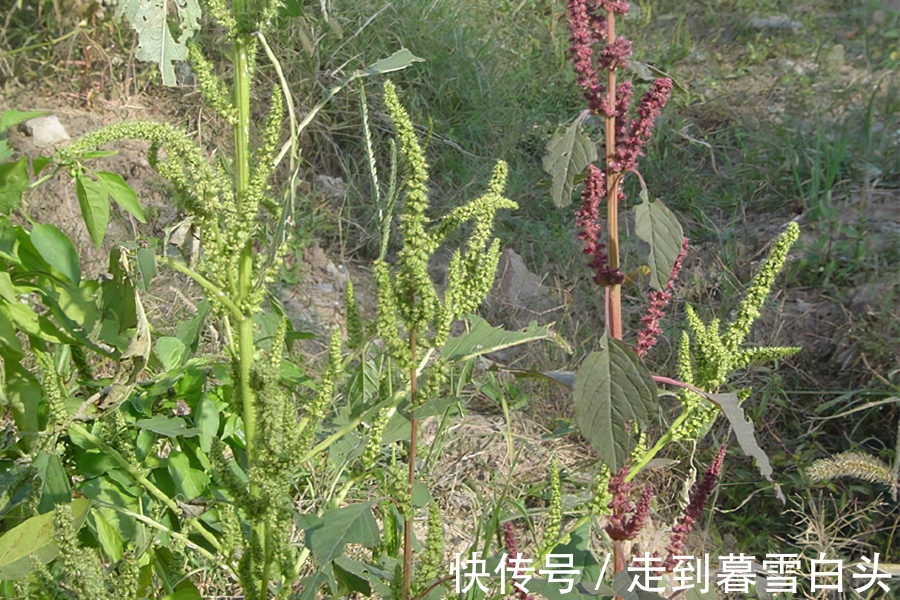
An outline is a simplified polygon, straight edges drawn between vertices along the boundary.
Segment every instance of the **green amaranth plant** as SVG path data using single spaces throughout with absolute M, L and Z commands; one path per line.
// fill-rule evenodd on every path
M 644 363 L 656 337 L 688 244 L 675 217 L 660 201 L 650 202 L 644 182 L 636 168 L 655 121 L 673 90 L 670 78 L 654 79 L 631 119 L 627 115 L 633 92 L 632 82 L 617 80 L 631 60 L 631 43 L 615 33 L 616 17 L 626 15 L 628 3 L 621 0 L 570 0 L 568 5 L 574 67 L 589 108 L 561 135 L 550 141 L 545 166 L 554 178 L 554 202 L 565 206 L 577 173 L 587 168 L 581 206 L 576 215 L 578 234 L 584 242 L 596 283 L 605 288 L 606 329 L 599 350 L 587 355 L 574 377 L 575 422 L 605 464 L 594 486 L 595 493 L 608 487 L 609 502 L 594 500 L 593 510 L 609 510 L 604 530 L 613 543 L 615 574 L 625 570 L 624 541 L 634 538 L 644 526 L 653 492 L 646 486 L 637 501 L 631 500 L 632 479 L 671 441 L 698 443 L 719 414 L 727 415 L 745 452 L 754 456 L 763 475 L 769 478 L 769 461 L 753 440 L 752 424 L 746 423 L 736 393 L 719 393 L 734 371 L 759 363 L 780 359 L 797 352 L 799 348 L 743 347 L 743 342 L 771 290 L 771 286 L 800 230 L 793 221 L 776 241 L 764 265 L 751 283 L 733 321 L 725 326 L 716 318 L 707 325 L 687 306 L 687 329 L 682 336 L 678 356 L 678 380 L 653 374 Z M 619 259 L 619 208 L 625 197 L 620 184 L 629 172 L 640 177 L 642 203 L 635 207 L 636 234 L 649 245 L 650 301 L 633 349 L 622 341 L 621 287 L 626 280 Z M 700 516 L 722 466 L 724 445 L 674 528 L 668 548 L 669 558 L 660 557 L 660 567 L 672 568 L 671 556 L 681 550 L 685 535 Z M 678 386 L 682 412 L 649 450 L 634 439 L 644 436 L 656 410 L 659 384 Z M 603 117 L 605 126 L 604 170 L 591 164 L 598 157 L 592 142 L 580 131 L 580 123 L 589 114 Z M 600 205 L 605 198 L 607 238 L 601 241 Z M 568 529 L 573 534 L 592 520 L 590 512 Z
M 154 349 L 138 291 L 156 274 L 152 249 L 115 248 L 110 261 L 111 279 L 102 284 L 81 281 L 75 247 L 52 226 L 35 225 L 31 233 L 16 227 L 17 246 L 5 247 L 3 261 L 12 261 L 14 281 L 0 308 L 14 310 L 12 322 L 28 336 L 41 382 L 14 362 L 25 354 L 11 331 L 2 330 L 6 394 L 15 400 L 38 389 L 38 398 L 13 405 L 19 431 L 36 435 L 36 443 L 21 448 L 34 451 L 33 459 L 55 505 L 68 503 L 72 493 L 64 466 L 65 454 L 104 458 L 110 462 L 81 488 L 107 513 L 91 512 L 105 556 L 122 561 L 127 574 L 144 551 L 152 553 L 139 587 L 121 586 L 114 570 L 104 575 L 90 558 L 80 564 L 70 543 L 60 544 L 63 572 L 52 584 L 59 591 L 70 587 L 78 570 L 81 593 L 105 598 L 98 590 L 116 591 L 123 598 L 149 594 L 151 572 L 161 578 L 167 592 L 176 586 L 167 580 L 179 561 L 170 553 L 163 559 L 153 540 L 159 535 L 221 566 L 238 580 L 247 598 L 287 597 L 311 553 L 309 546 L 300 551 L 291 543 L 294 491 L 304 477 L 305 464 L 371 417 L 375 431 L 385 423 L 379 405 L 356 415 L 321 439 L 317 429 L 332 406 L 335 383 L 342 370 L 340 332 L 332 334 L 328 366 L 313 395 L 295 406 L 296 377 L 284 376 L 297 368 L 283 361 L 287 339 L 297 338 L 281 311 L 272 320 L 261 314 L 268 286 L 278 268 L 282 241 L 295 187 L 293 179 L 281 203 L 269 196 L 270 175 L 288 150 L 296 180 L 297 134 L 342 86 L 360 76 L 403 68 L 416 58 L 404 51 L 351 75 L 297 125 L 290 102 L 292 140 L 275 156 L 283 125 L 282 91 L 287 92 L 286 82 L 271 95 L 269 113 L 254 146 L 251 140 L 250 92 L 259 50 L 264 50 L 280 74 L 279 66 L 261 33 L 271 25 L 278 3 L 209 0 L 204 7 L 225 33 L 234 70 L 230 91 L 197 46 L 182 44 L 196 28 L 200 10 L 196 0 L 186 0 L 176 5 L 182 36 L 177 44 L 171 36 L 166 9 L 126 0 L 119 6 L 139 31 L 141 44 L 161 44 L 157 55 L 165 82 L 173 59 L 189 58 L 204 100 L 234 130 L 234 156 L 208 161 L 184 132 L 167 124 L 142 121 L 115 124 L 89 134 L 55 153 L 56 169 L 29 185 L 26 159 L 3 165 L 3 199 L 17 198 L 4 212 L 17 208 L 22 193 L 65 169 L 74 177 L 84 222 L 98 248 L 106 231 L 110 196 L 141 221 L 141 205 L 120 176 L 88 170 L 86 161 L 107 154 L 97 149 L 124 138 L 150 141 L 149 163 L 172 184 L 178 204 L 191 215 L 181 226 L 189 245 L 196 236 L 201 246 L 183 261 L 156 255 L 155 261 L 193 279 L 202 289 L 228 355 L 228 369 L 188 355 L 196 346 L 206 313 L 205 307 L 180 338 L 158 338 Z M 15 299 L 25 278 L 35 275 L 62 283 L 67 302 L 59 308 L 58 291 L 39 288 L 66 335 L 48 318 L 40 330 L 38 317 Z M 72 410 L 65 401 L 94 383 L 86 351 L 117 362 L 113 381 Z M 42 563 L 53 559 L 40 540 L 3 557 L 0 578 L 17 579 L 36 550 Z M 153 414 L 153 404 L 171 388 L 190 402 L 192 429 L 183 418 Z M 119 535 L 106 520 L 111 516 L 138 532 L 131 541 L 143 549 L 122 555 L 124 531 Z M 279 228 L 267 247 L 260 243 L 260 209 L 266 209 Z M 38 527 L 41 515 L 25 521 L 15 536 L 4 536 L 3 545 L 22 544 L 21 535 Z M 151 361 L 166 375 L 158 382 L 137 381 Z M 33 572 L 31 591 L 51 585 L 46 568 Z M 14 466 L 12 478 L 19 490 L 35 472 Z M 105 493 L 112 480 L 139 492 L 115 496 Z M 106 311 L 100 338 L 113 349 L 92 340 L 100 320 L 91 310 Z M 70 527 L 65 509 L 56 509 L 60 532 Z M 199 498 L 216 506 L 208 515 L 196 509 Z M 4 509 L 25 507 L 18 495 L 5 503 Z M 51 161 L 36 158 L 33 171 L 38 175 Z M 38 400 L 47 406 L 46 425 L 39 420 Z M 103 293 L 95 309 L 88 300 L 99 288 Z M 71 380 L 72 362 L 84 382 Z M 331 501 L 340 503 L 351 482 Z M 120 335 L 131 327 L 131 340 Z M 162 448 L 170 439 L 176 449 Z
M 406 195 L 400 230 L 403 241 L 393 279 L 389 266 L 383 258 L 375 263 L 374 276 L 378 286 L 378 314 L 376 326 L 390 353 L 408 373 L 411 432 L 408 457 L 408 483 L 410 496 L 416 480 L 416 463 L 418 420 L 415 411 L 422 402 L 437 395 L 446 377 L 447 364 L 440 358 L 429 367 L 425 387 L 420 390 L 418 383 L 419 374 L 428 363 L 430 353 L 442 347 L 447 340 L 452 322 L 478 307 L 492 286 L 499 255 L 499 240 L 490 240 L 495 212 L 503 208 L 516 208 L 517 204 L 501 196 L 506 183 L 507 168 L 504 162 L 496 164 L 487 194 L 450 212 L 431 227 L 427 227 L 428 191 L 428 168 L 408 115 L 400 103 L 392 83 L 386 82 L 384 90 L 385 103 L 396 129 L 406 177 L 404 186 Z M 427 271 L 429 258 L 453 230 L 471 219 L 475 226 L 467 241 L 465 252 L 455 251 L 448 269 L 447 288 L 440 299 Z M 410 509 L 404 516 L 403 571 L 402 598 L 409 598 L 413 575 L 412 514 Z

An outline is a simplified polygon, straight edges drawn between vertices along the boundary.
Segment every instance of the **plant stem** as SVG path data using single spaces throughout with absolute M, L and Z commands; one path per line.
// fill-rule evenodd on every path
M 139 484 L 176 515 L 180 513 L 178 506 L 171 498 L 146 478 L 143 473 L 116 450 L 108 445 L 101 439 L 95 436 L 79 423 L 70 423 L 69 428 L 111 458 Z M 187 523 L 219 552 L 223 552 L 221 546 L 216 538 L 207 530 L 198 523 L 196 519 L 188 519 Z
M 614 68 L 609 68 L 608 73 L 608 107 L 614 114 L 605 118 L 605 143 L 606 159 L 608 250 L 609 269 L 616 270 L 620 268 L 618 225 L 618 194 L 621 175 L 613 172 L 611 166 L 614 162 L 616 141 L 615 137 L 616 83 L 616 74 Z M 621 285 L 614 284 L 609 286 L 609 298 L 607 320 L 608 333 L 611 337 L 618 340 L 622 340 L 621 295 Z M 607 17 L 607 42 L 610 47 L 615 43 L 615 19 L 613 11 L 609 11 Z
M 614 577 L 625 570 L 625 565 L 624 546 L 622 540 L 613 540 L 614 558 Z M 618 596 L 616 596 L 616 600 L 623 600 Z
M 156 256 L 156 261 L 160 264 L 164 265 L 171 269 L 186 275 L 196 282 L 206 293 L 215 298 L 237 317 L 240 318 L 242 314 L 240 308 L 227 297 L 223 290 L 186 265 L 166 257 L 160 256 Z
M 410 399 L 411 431 L 410 436 L 408 480 L 408 495 L 411 502 L 416 475 L 415 471 L 418 430 L 418 424 L 415 411 L 416 407 L 417 380 L 416 357 L 416 329 L 412 328 L 409 335 L 409 343 L 411 359 L 410 372 Z M 409 600 L 413 562 L 412 557 L 412 544 L 413 522 L 412 507 L 409 506 L 410 513 L 405 515 L 402 596 L 403 600 Z

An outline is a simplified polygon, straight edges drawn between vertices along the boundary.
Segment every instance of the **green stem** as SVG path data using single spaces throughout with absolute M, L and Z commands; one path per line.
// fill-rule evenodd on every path
M 176 515 L 180 512 L 176 503 L 167 495 L 146 478 L 147 477 L 116 450 L 91 433 L 79 423 L 70 423 L 69 428 L 111 458 L 139 484 Z M 188 519 L 187 523 L 219 552 L 223 551 L 217 539 L 194 519 Z
M 234 43 L 234 67 L 235 71 L 234 92 L 234 104 L 237 110 L 237 122 L 234 128 L 235 150 L 234 162 L 235 166 L 235 184 L 238 212 L 241 213 L 249 185 L 251 172 L 250 167 L 250 75 L 246 41 L 243 36 L 239 36 Z
M 256 417 L 255 394 L 250 384 L 251 372 L 254 355 L 253 333 L 254 325 L 252 317 L 245 316 L 238 323 L 238 352 L 239 374 L 239 389 L 243 414 L 247 459 L 247 467 L 253 467 L 256 461 Z
M 658 440 L 654 446 L 647 451 L 640 461 L 633 465 L 624 479 L 626 483 L 631 481 L 640 471 L 641 469 L 649 463 L 662 448 L 672 440 L 673 434 L 677 429 L 687 418 L 691 409 L 685 408 L 672 424 L 664 435 Z
M 158 263 L 186 275 L 196 282 L 210 297 L 215 298 L 239 319 L 243 314 L 238 306 L 227 296 L 223 290 L 186 265 L 182 263 L 163 256 L 157 256 L 156 259 Z
M 409 333 L 410 363 L 410 401 L 411 429 L 408 462 L 408 497 L 412 497 L 414 485 L 416 480 L 416 457 L 418 430 L 418 424 L 416 416 L 417 386 L 416 351 L 416 330 L 413 326 Z M 411 581 L 413 564 L 412 553 L 413 516 L 411 507 L 409 507 L 410 513 L 405 516 L 402 594 L 403 600 L 409 600 L 410 596 Z

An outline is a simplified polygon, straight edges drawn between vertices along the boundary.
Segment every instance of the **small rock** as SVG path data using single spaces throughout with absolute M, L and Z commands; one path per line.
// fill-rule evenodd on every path
M 319 283 L 315 285 L 317 290 L 323 293 L 329 294 L 334 292 L 334 288 L 333 284 L 329 283 Z
M 506 249 L 502 253 L 498 262 L 496 280 L 488 299 L 489 304 L 496 310 L 508 315 L 508 325 L 512 327 L 520 327 L 537 318 L 558 308 L 558 301 L 550 291 L 543 287 L 541 277 L 529 271 L 521 257 L 511 249 Z
M 317 246 L 312 246 L 308 251 L 308 258 L 310 266 L 315 269 L 324 270 L 329 262 L 323 250 Z
M 803 24 L 797 21 L 792 20 L 786 16 L 782 15 L 778 15 L 765 18 L 755 17 L 750 20 L 750 27 L 757 29 L 764 29 L 768 28 L 773 29 L 785 29 L 790 30 L 799 29 L 803 29 Z
M 32 142 L 36 148 L 46 148 L 70 139 L 70 137 L 56 116 L 50 115 L 35 118 L 24 122 L 20 125 L 19 130 L 26 135 L 33 138 Z

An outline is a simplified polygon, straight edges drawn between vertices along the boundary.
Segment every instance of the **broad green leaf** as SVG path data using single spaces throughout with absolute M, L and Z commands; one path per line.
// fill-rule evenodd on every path
M 176 485 L 177 492 L 182 493 L 185 499 L 191 499 L 196 498 L 202 495 L 209 482 L 208 476 L 201 471 L 190 467 L 189 457 L 181 451 L 172 451 L 167 460 L 168 471 Z
M 26 111 L 8 110 L 3 112 L 0 118 L 0 132 L 4 131 L 11 126 L 48 114 L 46 111 Z
M 123 541 L 121 537 L 115 529 L 103 515 L 101 511 L 96 510 L 91 513 L 95 528 L 98 540 L 105 554 L 113 561 L 117 561 L 122 558 L 123 550 Z
M 187 349 L 182 341 L 173 337 L 164 336 L 157 338 L 155 345 L 155 351 L 166 372 L 179 368 L 181 366 L 186 354 Z
M 215 403 L 209 398 L 204 395 L 199 404 L 197 410 L 196 424 L 200 434 L 200 446 L 204 453 L 209 453 L 212 440 L 217 437 L 220 421 L 219 412 Z
M 16 331 L 12 321 L 11 316 L 5 306 L 0 301 L 0 354 L 6 360 L 17 362 L 24 357 L 20 341 L 16 335 Z
M 463 362 L 479 356 L 529 342 L 544 339 L 550 339 L 558 344 L 562 341 L 551 331 L 532 322 L 525 331 L 513 332 L 491 326 L 487 321 L 475 315 L 469 314 L 463 317 L 470 322 L 472 326 L 469 332 L 461 336 L 449 338 L 442 349 L 442 357 L 449 362 Z
M 154 417 L 136 421 L 135 426 L 141 429 L 145 429 L 166 437 L 173 438 L 180 436 L 185 437 L 193 437 L 201 434 L 201 430 L 196 428 L 189 428 L 183 419 L 179 417 L 166 417 L 163 415 L 155 415 Z
M 412 54 L 408 49 L 403 48 L 393 53 L 390 57 L 379 60 L 372 64 L 365 67 L 359 71 L 355 72 L 354 75 L 377 75 L 404 69 L 415 62 L 425 62 L 424 59 L 418 57 Z
M 197 310 L 198 314 L 188 320 L 178 324 L 175 330 L 175 337 L 180 340 L 190 353 L 196 352 L 199 342 L 200 337 L 209 307 L 209 301 L 203 301 L 197 304 Z
M 329 579 L 325 573 L 320 570 L 312 574 L 307 576 L 300 580 L 300 583 L 302 590 L 297 600 L 316 600 L 319 596 L 318 591 L 324 584 L 329 583 Z
M 26 502 L 39 496 L 43 484 L 35 468 L 31 465 L 14 464 L 10 467 L 0 472 L 0 488 L 4 493 L 0 507 L 0 520 L 14 509 Z
M 53 160 L 49 157 L 35 157 L 32 162 L 32 167 L 34 175 L 38 176 L 45 166 Z
M 393 577 L 393 572 L 365 563 L 351 559 L 345 556 L 340 556 L 334 559 L 335 575 L 339 582 L 352 591 L 357 591 L 367 596 L 372 596 L 371 590 L 375 590 L 381 598 L 391 597 L 389 584 Z M 368 587 L 369 592 L 365 591 Z
M 44 483 L 44 490 L 50 497 L 55 505 L 61 503 L 71 501 L 71 490 L 69 482 L 58 455 L 43 452 L 38 454 L 33 463 L 38 470 L 40 476 Z
M 84 221 L 94 245 L 99 249 L 102 244 L 109 218 L 109 193 L 103 184 L 95 181 L 84 175 L 79 175 L 76 179 L 76 195 L 78 199 Z
M 72 282 L 78 284 L 81 279 L 80 263 L 78 254 L 71 240 L 57 228 L 53 225 L 47 224 L 35 224 L 29 237 L 31 242 L 38 253 L 47 263 Z
M 707 397 L 721 408 L 725 416 L 729 420 L 744 454 L 754 458 L 757 468 L 766 480 L 773 483 L 777 498 L 784 503 L 785 498 L 780 487 L 771 477 L 773 470 L 766 454 L 757 443 L 755 436 L 753 422 L 746 418 L 737 394 L 733 393 L 713 394 Z
M 590 353 L 576 372 L 574 388 L 575 423 L 601 459 L 612 471 L 620 471 L 629 457 L 635 440 L 626 428 L 626 422 L 631 422 L 641 428 L 645 426 L 657 404 L 657 388 L 650 373 L 631 349 L 619 340 L 609 339 L 607 333 L 601 339 L 601 350 Z
M 0 579 L 7 580 L 19 579 L 29 574 L 32 558 L 46 564 L 55 558 L 59 550 L 53 539 L 55 510 L 29 519 L 0 536 Z M 73 528 L 76 532 L 81 528 L 88 513 L 90 501 L 84 498 L 77 498 L 71 504 L 73 519 Z
M 151 248 L 143 248 L 138 250 L 137 255 L 139 268 L 144 287 L 145 290 L 149 288 L 151 280 L 157 275 L 157 267 L 155 259 L 155 250 Z
M 18 208 L 20 204 L 23 192 L 28 189 L 30 183 L 27 171 L 27 158 L 23 157 L 17 161 L 0 164 L 0 215 L 8 215 L 14 210 Z
M 306 544 L 313 554 L 320 565 L 325 565 L 341 554 L 345 544 L 357 544 L 369 548 L 374 547 L 380 540 L 378 527 L 372 512 L 372 502 L 351 505 L 344 507 L 330 510 L 325 512 L 320 523 L 306 530 Z
M 60 309 L 65 316 L 73 322 L 66 325 L 73 325 L 83 331 L 91 332 L 95 323 L 100 318 L 100 312 L 95 303 L 96 287 L 95 282 L 84 282 L 80 287 L 67 286 L 59 290 L 58 304 Z
M 198 0 L 171 0 L 167 2 L 149 2 L 145 0 L 119 0 L 116 9 L 116 18 L 124 17 L 136 31 L 138 36 L 138 47 L 134 56 L 139 60 L 157 63 L 160 69 L 163 84 L 167 86 L 176 86 L 176 80 L 173 61 L 184 61 L 187 56 L 186 41 L 198 30 L 201 11 Z M 175 18 L 179 24 L 180 36 L 176 39 L 168 20 Z
M 116 203 L 127 212 L 133 216 L 141 223 L 146 223 L 146 218 L 136 194 L 120 175 L 114 173 L 104 172 L 96 172 L 98 179 L 106 188 L 109 194 Z
M 185 587 L 163 597 L 162 600 L 204 600 L 198 589 L 193 584 L 189 584 L 189 587 Z
M 11 411 L 19 433 L 32 434 L 23 439 L 27 446 L 34 442 L 27 442 L 40 431 L 38 410 L 43 393 L 41 385 L 31 372 L 18 363 L 4 361 L 5 386 L 3 390 L 6 396 L 6 404 Z
M 556 132 L 547 145 L 547 153 L 543 159 L 543 168 L 552 178 L 551 197 L 556 207 L 561 208 L 570 204 L 576 176 L 580 175 L 588 165 L 598 158 L 594 143 L 581 131 L 581 118 L 574 121 L 563 133 Z
M 640 194 L 645 201 L 635 207 L 635 231 L 639 238 L 646 242 L 650 248 L 648 259 L 648 265 L 650 269 L 650 283 L 654 289 L 661 291 L 665 288 L 676 260 L 682 249 L 684 236 L 682 228 L 675 215 L 658 200 L 650 203 L 645 191 Z

